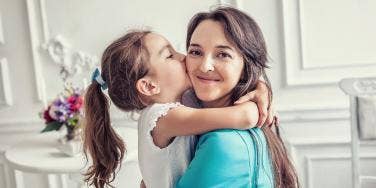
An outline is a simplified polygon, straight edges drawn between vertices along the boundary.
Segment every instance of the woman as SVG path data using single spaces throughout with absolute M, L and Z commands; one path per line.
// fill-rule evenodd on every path
M 186 43 L 188 51 L 186 62 L 187 68 L 199 106 L 207 108 L 231 106 L 242 96 L 256 88 L 258 77 L 263 76 L 270 89 L 270 85 L 264 70 L 267 66 L 267 49 L 261 31 L 255 21 L 250 17 L 237 9 L 226 7 L 220 7 L 210 12 L 202 12 L 195 15 L 189 23 Z M 201 135 L 196 148 L 195 155 L 187 170 L 180 180 L 177 187 L 298 187 L 298 180 L 294 169 L 287 156 L 286 150 L 280 137 L 274 134 L 269 126 L 265 126 L 261 129 L 257 128 L 246 130 L 218 130 Z

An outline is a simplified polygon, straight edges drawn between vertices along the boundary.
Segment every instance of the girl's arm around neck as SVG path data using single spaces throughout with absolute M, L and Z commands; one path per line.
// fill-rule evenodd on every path
M 220 108 L 210 108 L 198 109 L 182 106 L 169 110 L 168 114 L 158 119 L 157 126 L 153 129 L 152 134 L 155 144 L 160 147 L 164 147 L 167 146 L 171 139 L 177 136 L 197 135 L 218 129 L 248 129 L 253 127 L 257 124 L 258 118 L 258 112 L 257 105 L 252 102 L 246 102 L 238 105 Z

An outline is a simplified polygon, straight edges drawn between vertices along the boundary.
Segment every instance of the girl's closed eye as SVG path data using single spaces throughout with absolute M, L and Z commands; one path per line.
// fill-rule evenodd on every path
M 168 49 L 167 51 L 168 53 L 166 55 L 166 59 L 171 59 L 175 57 L 173 56 L 177 53 L 176 52 L 171 50 L 172 49 Z
M 171 59 L 175 56 L 171 53 L 170 52 L 166 58 L 167 59 Z

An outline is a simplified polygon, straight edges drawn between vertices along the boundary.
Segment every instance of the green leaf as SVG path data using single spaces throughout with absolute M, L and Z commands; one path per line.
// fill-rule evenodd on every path
M 46 132 L 52 131 L 55 130 L 55 131 L 60 129 L 63 124 L 59 122 L 55 121 L 53 122 L 49 122 L 51 123 L 46 124 L 46 126 L 41 132 L 41 133 Z

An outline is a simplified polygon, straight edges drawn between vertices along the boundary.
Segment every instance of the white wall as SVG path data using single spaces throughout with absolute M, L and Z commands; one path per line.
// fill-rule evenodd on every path
M 53 98 L 60 90 L 62 86 L 58 76 L 58 68 L 41 47 L 45 43 L 57 35 L 63 36 L 68 44 L 70 52 L 66 58 L 74 58 L 74 52 L 82 52 L 92 58 L 99 58 L 106 45 L 129 28 L 149 26 L 167 37 L 179 51 L 184 52 L 185 31 L 188 21 L 193 14 L 201 10 L 208 10 L 210 6 L 222 2 L 236 5 L 254 17 L 261 27 L 267 41 L 272 67 L 268 72 L 273 85 L 276 106 L 281 116 L 281 124 L 286 141 L 298 170 L 303 187 L 351 187 L 349 142 L 350 138 L 348 99 L 338 88 L 337 83 L 342 77 L 355 77 L 376 76 L 376 26 L 373 22 L 376 17 L 376 1 L 340 0 L 325 1 L 321 0 L 256 0 L 250 1 L 240 0 L 178 1 L 174 0 L 156 1 L 140 0 L 136 1 L 122 0 L 103 1 L 97 0 L 48 0 L 0 0 L 0 152 L 22 138 L 35 134 L 44 126 L 37 115 L 43 106 L 43 101 Z M 363 173 L 376 174 L 376 161 L 375 144 L 365 146 L 361 153 L 363 163 Z M 126 126 L 125 114 L 116 112 L 117 126 Z M 0 157 L 0 187 L 5 187 L 3 164 Z M 76 80 L 76 84 L 83 84 L 83 78 L 89 78 L 89 71 L 84 71 Z M 38 178 L 25 178 L 25 181 L 39 182 Z M 334 177 L 340 177 L 341 181 Z

